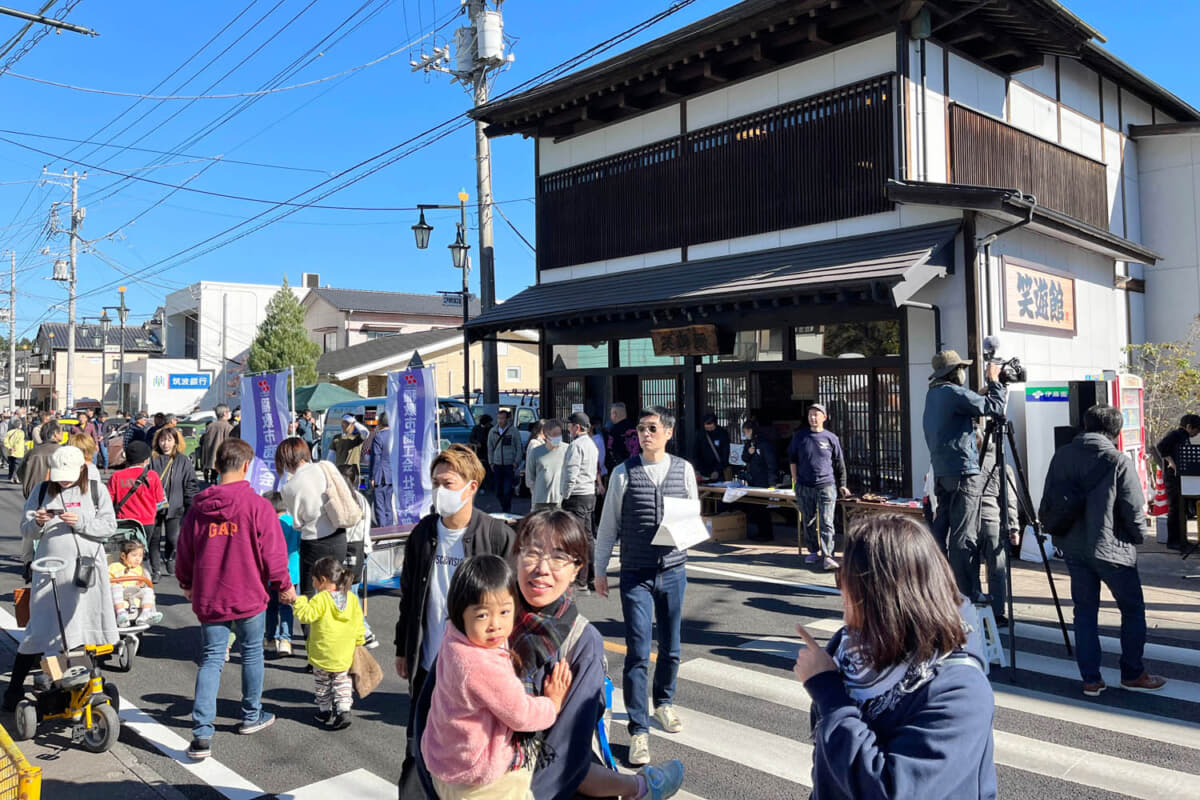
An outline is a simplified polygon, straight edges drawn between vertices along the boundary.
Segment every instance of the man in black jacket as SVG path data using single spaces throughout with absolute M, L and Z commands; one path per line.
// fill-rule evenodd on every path
M 1179 427 L 1166 435 L 1157 445 L 1156 449 L 1164 463 L 1163 478 L 1169 502 L 1167 547 L 1171 549 L 1182 549 L 1187 543 L 1187 517 L 1181 495 L 1181 480 L 1178 468 L 1178 449 L 1200 433 L 1200 415 L 1188 414 L 1182 417 Z
M 741 478 L 751 487 L 773 488 L 777 482 L 778 472 L 778 465 L 773 444 L 765 437 L 760 435 L 757 423 L 753 420 L 746 420 L 742 426 L 742 459 L 745 465 Z M 755 532 L 748 537 L 756 541 L 773 541 L 773 526 L 770 509 L 758 504 L 746 504 L 744 508 L 748 521 L 754 525 Z
M 718 481 L 724 479 L 724 471 L 729 462 L 729 449 L 730 443 L 728 434 L 719 427 L 717 417 L 709 412 L 703 419 L 703 429 L 698 432 L 696 442 L 693 448 L 692 462 L 700 479 L 707 481 Z
M 1067 534 L 1054 537 L 1054 545 L 1062 550 L 1070 574 L 1076 639 L 1076 657 L 1083 682 L 1083 694 L 1096 697 L 1107 688 L 1100 671 L 1101 651 L 1097 624 L 1101 582 L 1109 588 L 1121 614 L 1121 687 L 1133 691 L 1159 691 L 1166 679 L 1146 672 L 1142 659 L 1146 635 L 1145 607 L 1137 564 L 1137 545 L 1143 541 L 1145 526 L 1145 499 L 1132 462 L 1114 446 L 1122 427 L 1121 411 L 1105 403 L 1091 407 L 1083 416 L 1083 433 L 1054 454 L 1049 467 L 1039 515 L 1048 518 L 1053 512 L 1049 504 L 1069 490 L 1071 495 L 1085 498 L 1082 509 Z
M 431 470 L 434 493 L 434 512 L 424 517 L 412 531 L 406 543 L 400 583 L 400 611 L 395 634 L 397 675 L 409 682 L 410 709 L 415 709 L 425 679 L 441 644 L 447 618 L 447 598 L 451 577 L 463 560 L 478 554 L 493 554 L 509 558 L 515 535 L 506 524 L 474 508 L 474 499 L 484 476 L 483 466 L 473 452 L 464 445 L 453 445 L 433 458 Z M 409 739 L 400 780 L 402 793 L 413 777 L 413 742 Z M 406 730 L 414 730 L 411 717 Z

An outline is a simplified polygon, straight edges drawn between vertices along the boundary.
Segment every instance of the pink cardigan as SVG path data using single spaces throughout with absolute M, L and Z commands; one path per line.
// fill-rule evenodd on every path
M 536 731 L 549 728 L 557 717 L 551 699 L 528 695 L 521 680 L 516 676 L 507 648 L 486 649 L 476 646 L 451 623 L 447 623 L 437 660 L 437 680 L 432 695 L 427 727 L 422 736 L 421 749 L 429 772 L 447 783 L 477 786 L 494 783 L 509 769 L 514 757 L 513 731 Z

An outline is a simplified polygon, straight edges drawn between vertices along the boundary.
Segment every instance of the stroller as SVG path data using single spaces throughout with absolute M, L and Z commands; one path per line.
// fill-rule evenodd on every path
M 114 646 L 109 665 L 116 670 L 126 672 L 131 669 L 140 644 L 140 636 L 152 626 L 148 623 L 133 623 L 119 627 L 120 642 Z M 142 523 L 131 519 L 118 519 L 116 533 L 105 542 L 105 552 L 109 564 L 119 561 L 122 544 L 127 541 L 138 541 L 148 553 L 148 538 Z M 142 585 L 153 589 L 153 583 L 148 576 L 130 576 L 110 578 L 112 585 Z

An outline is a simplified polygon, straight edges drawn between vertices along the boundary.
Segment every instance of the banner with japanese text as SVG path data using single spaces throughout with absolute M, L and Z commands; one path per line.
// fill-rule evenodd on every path
M 415 524 L 431 510 L 433 499 L 432 482 L 430 472 L 432 462 L 438 451 L 437 420 L 438 407 L 435 382 L 432 367 L 387 373 L 387 411 L 392 437 L 394 519 L 398 525 Z
M 287 437 L 290 416 L 288 380 L 292 372 L 288 369 L 283 371 L 246 376 L 241 379 L 241 438 L 250 444 L 254 450 L 255 458 L 247 477 L 256 492 L 262 493 L 276 489 L 277 482 L 274 463 L 276 447 Z

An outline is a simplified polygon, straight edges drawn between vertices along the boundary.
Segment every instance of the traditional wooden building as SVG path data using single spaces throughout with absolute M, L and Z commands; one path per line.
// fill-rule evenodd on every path
M 709 409 L 737 436 L 737 421 L 750 413 L 784 433 L 801 420 L 808 401 L 824 402 L 847 450 L 852 488 L 915 495 L 928 460 L 920 424 L 932 353 L 944 345 L 980 361 L 985 334 L 1003 334 L 1003 356 L 1019 356 L 1039 378 L 1076 377 L 1125 364 L 1124 346 L 1144 338 L 1147 271 L 1166 244 L 1142 236 L 1137 148 L 1130 126 L 1200 123 L 1200 113 L 1101 48 L 1102 36 L 1054 0 L 1014 0 L 993 4 L 964 0 L 748 0 L 610 60 L 477 110 L 490 136 L 518 134 L 534 139 L 537 177 L 537 284 L 470 322 L 472 337 L 529 327 L 542 330 L 543 410 L 564 415 L 578 403 L 597 416 L 615 399 L 636 407 L 659 403 L 680 413 L 679 435 L 687 439 Z

